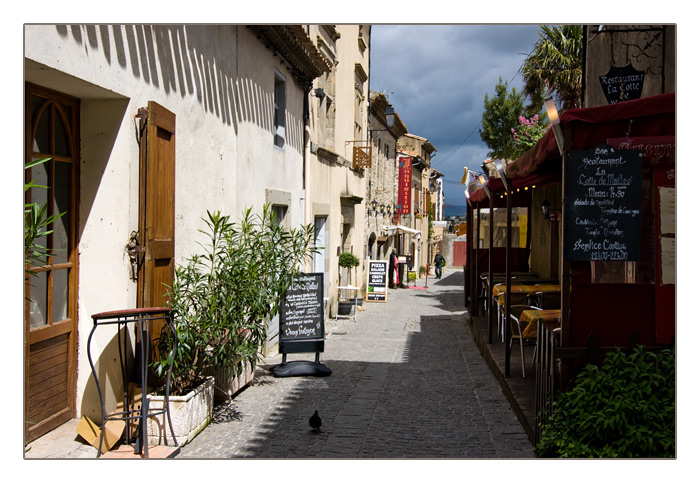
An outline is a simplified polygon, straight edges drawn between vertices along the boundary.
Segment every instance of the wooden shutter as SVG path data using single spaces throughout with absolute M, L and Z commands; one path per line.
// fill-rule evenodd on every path
M 175 115 L 155 102 L 149 101 L 147 109 L 140 110 L 140 128 L 139 233 L 139 242 L 142 248 L 138 277 L 137 307 L 159 307 L 168 305 L 166 295 L 174 280 L 175 219 Z M 156 341 L 165 322 L 152 324 L 150 335 L 149 363 L 158 358 Z
M 155 102 L 149 101 L 146 118 L 141 120 L 143 126 L 140 147 L 140 179 L 139 228 L 140 243 L 143 248 L 143 262 L 140 266 L 139 276 L 138 307 L 164 306 L 166 302 L 165 295 L 168 290 L 167 286 L 172 284 L 174 273 L 174 263 L 175 179 L 175 115 Z

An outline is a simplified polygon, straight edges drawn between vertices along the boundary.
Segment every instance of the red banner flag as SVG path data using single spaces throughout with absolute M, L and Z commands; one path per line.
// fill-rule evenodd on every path
M 399 214 L 410 214 L 411 198 L 411 188 L 412 166 L 412 157 L 399 157 L 399 171 L 398 200 Z

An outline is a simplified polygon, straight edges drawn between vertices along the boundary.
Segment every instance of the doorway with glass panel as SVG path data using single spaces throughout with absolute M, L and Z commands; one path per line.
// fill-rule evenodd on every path
M 25 169 L 25 182 L 40 186 L 25 190 L 25 229 L 27 225 L 27 206 L 45 207 L 45 217 L 63 214 L 44 228 L 34 242 L 46 256 L 25 259 L 24 306 L 24 364 L 25 382 L 24 431 L 25 442 L 29 442 L 74 417 L 77 357 L 76 347 L 77 325 L 78 256 L 77 243 L 79 136 L 79 101 L 72 97 L 27 83 L 25 103 L 25 166 L 41 159 L 47 160 Z

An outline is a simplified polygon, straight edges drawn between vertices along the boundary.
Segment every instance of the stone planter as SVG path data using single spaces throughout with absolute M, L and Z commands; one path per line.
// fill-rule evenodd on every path
M 190 441 L 211 422 L 213 410 L 214 392 L 214 377 L 208 377 L 201 385 L 192 391 L 182 396 L 169 396 L 170 414 L 176 439 L 179 446 L 183 446 Z M 148 436 L 149 446 L 162 445 L 174 445 L 166 415 L 162 414 L 148 419 Z M 155 410 L 164 408 L 165 399 L 164 395 L 149 394 L 149 410 Z
M 252 382 L 254 378 L 255 366 L 250 364 L 246 363 L 243 372 L 237 376 L 233 377 L 227 377 L 226 371 L 222 370 L 217 370 L 211 369 L 204 372 L 205 375 L 214 377 L 214 395 L 215 401 L 228 400 L 227 396 L 231 397 L 238 393 Z

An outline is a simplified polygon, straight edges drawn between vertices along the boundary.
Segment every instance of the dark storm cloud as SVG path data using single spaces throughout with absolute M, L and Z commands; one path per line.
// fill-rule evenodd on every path
M 464 204 L 463 187 L 459 187 L 464 165 L 476 170 L 486 157 L 488 150 L 481 140 L 478 130 L 483 110 L 484 95 L 492 96 L 499 78 L 520 90 L 522 83 L 518 70 L 538 38 L 539 25 L 372 25 L 370 86 L 374 90 L 386 94 L 406 125 L 410 133 L 425 137 L 437 148 L 438 152 L 432 165 L 446 176 L 446 203 L 460 206 Z

